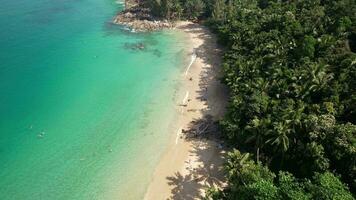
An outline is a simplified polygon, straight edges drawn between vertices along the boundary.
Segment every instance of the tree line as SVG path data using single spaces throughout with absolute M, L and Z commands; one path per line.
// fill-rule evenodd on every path
M 155 15 L 171 19 L 201 19 L 218 35 L 220 43 L 226 48 L 223 65 L 224 81 L 230 88 L 230 103 L 227 116 L 220 122 L 222 131 L 226 139 L 235 149 L 228 155 L 226 170 L 229 182 L 227 187 L 220 190 L 211 188 L 208 193 L 208 199 L 316 199 L 354 199 L 356 188 L 356 34 L 356 0 L 350 0 L 175 0 L 148 0 L 147 3 Z

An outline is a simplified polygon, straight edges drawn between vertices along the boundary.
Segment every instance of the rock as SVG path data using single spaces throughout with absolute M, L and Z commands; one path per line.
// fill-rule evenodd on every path
M 142 50 L 140 51 L 145 50 L 145 48 L 146 48 L 144 43 L 140 42 L 138 43 L 126 43 L 124 44 L 124 48 L 136 51 L 140 50 Z
M 172 28 L 173 24 L 167 20 L 166 19 L 162 20 L 160 20 L 152 16 L 149 9 L 137 5 L 133 7 L 131 7 L 121 12 L 114 18 L 113 22 L 116 24 L 124 25 L 129 27 L 130 28 L 140 32 L 153 31 L 159 30 L 167 28 Z

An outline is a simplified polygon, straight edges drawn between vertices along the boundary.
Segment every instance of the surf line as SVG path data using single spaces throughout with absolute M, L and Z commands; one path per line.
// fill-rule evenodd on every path
M 186 94 L 184 98 L 182 103 L 185 104 L 189 96 L 189 91 L 186 91 Z
M 181 133 L 182 128 L 180 127 L 177 131 L 175 143 L 177 145 L 178 144 L 178 140 Z
M 194 51 L 191 57 L 191 61 L 187 68 L 185 72 L 185 76 L 189 75 L 188 74 L 188 72 L 192 65 L 195 61 L 197 56 L 195 53 Z

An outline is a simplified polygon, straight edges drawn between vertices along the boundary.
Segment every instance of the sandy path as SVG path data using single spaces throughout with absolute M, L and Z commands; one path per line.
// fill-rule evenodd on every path
M 204 189 L 210 186 L 221 186 L 223 183 L 223 178 L 221 170 L 221 166 L 223 162 L 224 151 L 220 148 L 220 144 L 214 139 L 202 138 L 185 138 L 185 131 L 196 127 L 206 116 L 211 115 L 215 121 L 219 119 L 223 116 L 225 111 L 227 92 L 226 87 L 219 82 L 220 72 L 221 52 L 217 47 L 216 38 L 205 28 L 200 25 L 189 22 L 179 22 L 177 28 L 188 34 L 190 39 L 189 44 L 191 48 L 192 61 L 187 67 L 182 75 L 183 85 L 181 89 L 185 95 L 183 99 L 178 102 L 177 108 L 179 115 L 176 125 L 177 129 L 173 131 L 173 135 L 168 148 L 162 157 L 156 169 L 152 180 L 147 190 L 145 197 L 146 200 L 156 200 L 175 199 L 179 200 L 200 199 L 204 194 Z

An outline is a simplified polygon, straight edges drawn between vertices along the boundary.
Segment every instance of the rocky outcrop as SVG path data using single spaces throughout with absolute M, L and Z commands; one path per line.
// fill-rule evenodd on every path
M 118 14 L 114 19 L 114 23 L 126 26 L 135 31 L 140 32 L 152 31 L 164 29 L 173 27 L 173 23 L 165 19 L 160 19 L 155 17 L 151 15 L 150 9 L 146 8 L 139 4 L 134 6 L 130 7 L 119 13 Z

